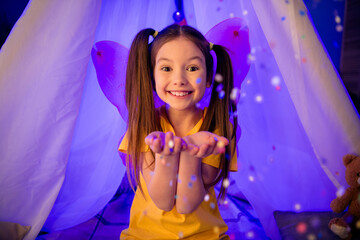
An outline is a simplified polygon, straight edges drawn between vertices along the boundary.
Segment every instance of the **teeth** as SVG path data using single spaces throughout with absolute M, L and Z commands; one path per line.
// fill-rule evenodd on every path
M 169 92 L 173 95 L 178 96 L 184 96 L 189 94 L 189 92 Z

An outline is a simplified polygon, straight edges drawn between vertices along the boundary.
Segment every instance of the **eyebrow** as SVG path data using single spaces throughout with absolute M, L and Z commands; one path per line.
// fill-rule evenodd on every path
M 198 59 L 200 62 L 203 62 L 202 58 L 198 56 L 194 56 L 190 58 L 187 60 L 189 61 Z M 173 60 L 163 57 L 162 57 L 158 59 L 157 62 L 158 63 L 161 61 L 166 61 L 173 62 Z

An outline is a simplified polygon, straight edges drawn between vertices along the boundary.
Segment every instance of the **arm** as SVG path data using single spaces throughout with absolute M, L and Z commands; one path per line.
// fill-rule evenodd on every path
M 204 197 L 208 190 L 205 188 L 204 184 L 209 184 L 216 179 L 219 169 L 206 164 L 202 163 L 202 158 L 206 157 L 212 154 L 218 154 L 224 151 L 224 148 L 228 143 L 227 139 L 208 132 L 200 132 L 184 138 L 188 145 L 195 144 L 200 146 L 199 148 L 189 149 L 180 153 L 179 170 L 179 178 L 181 181 L 177 187 L 177 193 L 178 197 L 176 201 L 176 207 L 178 212 L 182 214 L 193 212 L 201 203 L 203 201 Z M 222 146 L 217 144 L 219 140 L 224 143 Z
M 343 212 L 348 206 L 349 205 L 351 200 L 354 193 L 352 190 L 352 188 L 347 188 L 345 192 L 342 196 L 338 197 L 333 200 L 332 201 L 330 205 L 331 208 L 334 212 L 339 213 Z
M 153 160 L 152 154 L 149 152 L 142 154 L 142 173 L 147 186 L 150 197 L 158 208 L 168 212 L 174 207 L 177 182 L 176 176 L 177 176 L 179 161 L 179 153 L 182 148 L 186 148 L 181 138 L 174 137 L 172 133 L 155 132 L 150 134 L 145 141 L 150 147 L 155 154 L 155 164 L 150 167 L 151 163 Z M 174 145 L 171 152 L 168 142 L 169 143 L 170 140 L 174 142 Z

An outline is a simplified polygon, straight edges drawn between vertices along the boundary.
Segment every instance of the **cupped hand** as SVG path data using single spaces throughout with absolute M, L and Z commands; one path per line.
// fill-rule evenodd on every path
M 152 132 L 145 138 L 145 142 L 155 154 L 156 153 L 163 155 L 173 155 L 177 154 L 181 151 L 185 150 L 187 148 L 187 144 L 182 138 L 174 136 L 172 132 L 168 132 L 166 133 L 158 131 L 154 131 L 156 132 Z
M 213 154 L 215 155 L 220 153 L 224 153 L 225 152 L 225 148 L 229 143 L 229 142 L 225 137 L 219 136 L 213 133 L 205 131 L 203 131 L 187 136 L 183 138 L 186 143 L 187 143 L 188 147 L 186 150 L 190 155 L 200 158 L 203 158 Z

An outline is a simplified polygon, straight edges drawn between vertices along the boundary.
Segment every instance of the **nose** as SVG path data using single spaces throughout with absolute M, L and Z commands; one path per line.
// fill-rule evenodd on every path
M 179 71 L 175 73 L 174 72 L 173 84 L 177 86 L 183 86 L 187 84 L 188 82 L 186 76 L 186 75 L 183 71 Z

